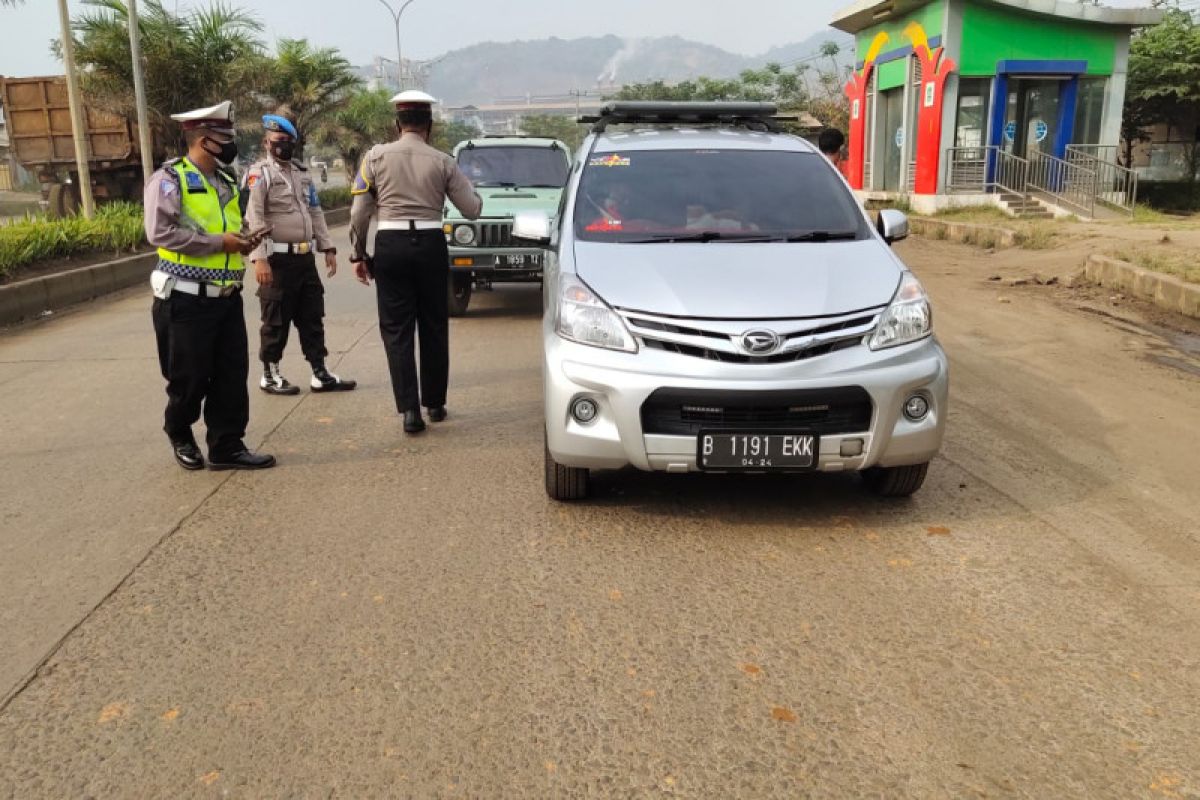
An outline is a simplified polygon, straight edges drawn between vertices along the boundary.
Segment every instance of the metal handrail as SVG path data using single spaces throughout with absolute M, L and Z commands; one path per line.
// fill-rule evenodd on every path
M 988 178 L 988 168 L 990 161 L 990 153 L 996 148 L 988 146 L 977 146 L 975 147 L 955 147 L 947 150 L 947 169 L 946 182 L 947 190 L 952 193 L 964 192 L 981 193 L 988 191 L 990 186 Z
M 1135 170 L 1122 166 L 1116 161 L 1117 146 L 1095 145 L 1068 145 L 1066 152 L 1066 161 L 1081 166 L 1095 173 L 1095 183 L 1092 189 L 1097 202 L 1132 215 L 1136 207 L 1138 188 L 1138 176 Z M 1109 152 L 1113 154 L 1114 158 L 1104 158 Z
M 1089 167 L 1062 159 L 1042 151 L 1034 151 L 1030 157 L 1029 187 L 1036 193 L 1044 194 L 1059 204 L 1079 211 L 1089 217 L 1095 217 L 1097 173 Z

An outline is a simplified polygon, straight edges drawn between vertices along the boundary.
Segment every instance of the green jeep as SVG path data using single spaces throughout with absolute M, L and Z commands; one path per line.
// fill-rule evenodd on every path
M 463 141 L 453 151 L 461 169 L 473 183 L 483 200 L 482 215 L 477 221 L 467 221 L 451 203 L 446 205 L 444 221 L 450 255 L 449 307 L 451 316 L 460 316 L 466 313 L 474 287 L 486 288 L 495 282 L 541 282 L 545 250 L 540 248 L 517 246 L 511 236 L 516 214 L 528 211 L 541 211 L 552 219 L 557 216 L 562 194 L 570 173 L 571 155 L 567 145 L 558 140 L 518 136 L 486 137 Z

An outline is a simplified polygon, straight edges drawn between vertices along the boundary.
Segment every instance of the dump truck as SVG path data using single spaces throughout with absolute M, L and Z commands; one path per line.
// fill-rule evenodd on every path
M 7 124 L 13 156 L 41 183 L 43 200 L 51 217 L 74 214 L 80 206 L 79 180 L 65 75 L 21 78 L 0 78 L 0 101 Z M 85 119 L 92 187 L 96 202 L 141 199 L 142 175 L 137 126 L 125 117 L 85 105 Z

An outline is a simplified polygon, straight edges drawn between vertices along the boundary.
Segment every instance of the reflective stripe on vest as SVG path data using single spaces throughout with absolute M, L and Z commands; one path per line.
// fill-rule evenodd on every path
M 223 207 L 217 190 L 199 170 L 186 159 L 181 159 L 172 166 L 179 179 L 181 203 L 181 220 L 185 226 L 210 234 L 239 233 L 242 227 L 238 188 L 234 181 L 227 182 L 233 196 Z M 188 255 L 158 248 L 160 262 L 158 269 L 182 277 L 194 279 L 221 286 L 241 283 L 246 270 L 241 255 L 220 252 L 201 256 Z

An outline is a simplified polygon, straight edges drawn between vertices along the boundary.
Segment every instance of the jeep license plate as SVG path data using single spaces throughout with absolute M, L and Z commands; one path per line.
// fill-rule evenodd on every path
M 819 439 L 816 435 L 807 433 L 702 432 L 698 435 L 698 466 L 704 470 L 744 470 L 755 471 L 808 470 L 817 467 Z
M 496 255 L 494 261 L 494 268 L 499 269 L 511 270 L 534 269 L 542 268 L 542 256 L 539 254 L 521 254 L 519 255 Z

